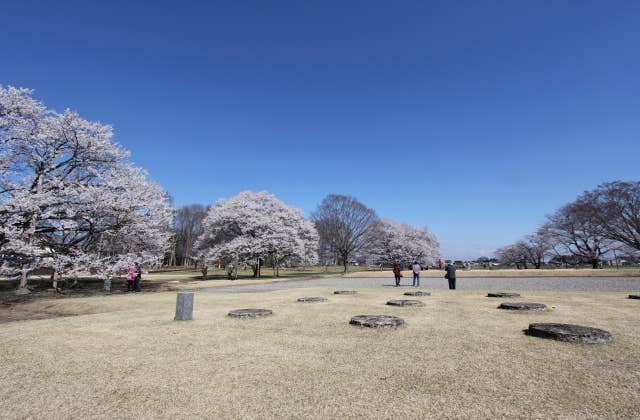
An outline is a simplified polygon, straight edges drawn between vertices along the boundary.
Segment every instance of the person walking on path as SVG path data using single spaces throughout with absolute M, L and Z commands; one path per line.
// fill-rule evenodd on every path
M 141 275 L 142 274 L 141 269 L 139 263 L 136 262 L 134 267 L 135 271 L 134 289 L 134 293 L 137 293 L 141 291 L 140 287 Z
M 412 268 L 413 274 L 413 287 L 420 287 L 420 277 L 421 267 L 418 263 L 417 261 L 414 261 Z
M 446 268 L 446 273 L 445 277 L 448 279 L 449 287 L 450 290 L 455 290 L 456 288 L 456 268 L 454 264 L 448 264 Z
M 135 284 L 134 284 L 136 276 L 136 268 L 132 266 L 128 271 L 128 274 L 126 279 L 127 287 L 127 292 L 130 292 L 135 290 Z
M 395 285 L 397 288 L 400 284 L 400 280 L 402 276 L 401 271 L 401 267 L 399 263 L 397 262 L 395 262 L 393 268 L 393 272 L 395 276 Z

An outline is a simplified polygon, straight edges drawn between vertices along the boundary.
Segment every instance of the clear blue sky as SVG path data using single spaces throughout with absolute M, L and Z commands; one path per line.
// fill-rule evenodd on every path
M 132 151 L 132 158 L 174 197 L 176 204 L 211 203 L 244 190 L 267 190 L 309 215 L 328 193 L 350 194 L 377 211 L 379 216 L 430 228 L 439 237 L 447 259 L 482 256 L 531 232 L 555 209 L 603 181 L 638 180 L 640 173 L 640 2 L 636 1 L 384 1 L 150 1 L 146 4 L 130 1 L 20 1 L 2 2 L 0 84 L 33 88 L 36 96 L 53 109 L 73 108 L 86 118 L 114 125 L 117 141 Z

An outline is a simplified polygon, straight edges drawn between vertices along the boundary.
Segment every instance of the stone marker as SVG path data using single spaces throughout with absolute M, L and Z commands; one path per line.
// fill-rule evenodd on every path
M 540 311 L 544 311 L 548 309 L 546 305 L 541 303 L 519 302 L 503 302 L 498 307 L 499 309 L 516 310 L 525 310 Z
M 328 300 L 327 298 L 321 297 L 305 297 L 297 299 L 298 302 L 310 303 L 315 302 L 324 302 Z
M 243 318 L 248 317 L 263 317 L 267 316 L 272 315 L 272 310 L 266 309 L 256 309 L 250 308 L 252 309 L 243 309 L 233 310 L 228 313 L 228 316 L 235 317 Z
M 612 340 L 611 334 L 607 331 L 601 329 L 570 324 L 548 323 L 535 323 L 529 325 L 529 328 L 524 332 L 528 335 L 568 342 L 587 343 L 591 344 L 598 343 L 606 343 Z
M 394 306 L 424 306 L 424 302 L 417 300 L 391 300 L 386 302 L 387 305 Z
M 181 291 L 177 293 L 176 308 L 175 316 L 174 320 L 192 320 L 193 306 L 194 296 L 194 292 L 190 291 Z
M 487 294 L 487 297 L 509 298 L 512 298 L 521 297 L 520 294 L 516 293 L 506 292 L 492 292 Z
M 631 294 L 627 297 L 630 299 L 640 299 L 640 294 Z
M 412 291 L 408 292 L 405 292 L 404 295 L 409 296 L 430 296 L 431 294 L 430 292 L 418 291 Z
M 341 295 L 350 295 L 355 294 L 358 292 L 351 290 L 337 290 L 339 291 L 334 291 L 334 294 Z
M 404 325 L 404 320 L 398 317 L 386 315 L 359 315 L 352 318 L 351 317 L 350 324 L 360 326 L 372 328 L 395 328 L 400 327 Z

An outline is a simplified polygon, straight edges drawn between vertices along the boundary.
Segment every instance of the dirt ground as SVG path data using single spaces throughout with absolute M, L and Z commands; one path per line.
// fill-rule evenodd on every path
M 103 291 L 101 282 L 91 281 L 84 281 L 74 288 L 67 288 L 57 291 L 46 284 L 37 281 L 29 284 L 31 294 L 21 295 L 16 295 L 15 290 L 0 290 L 0 323 L 4 323 L 25 320 L 32 320 L 93 314 L 102 312 L 99 305 L 90 305 L 74 306 L 71 310 L 56 302 L 72 299 L 94 297 L 97 301 L 104 297 L 126 294 L 126 283 L 118 281 L 112 284 L 112 293 L 107 293 Z M 154 282 L 142 282 L 141 287 L 143 293 L 168 291 L 172 288 L 167 283 Z

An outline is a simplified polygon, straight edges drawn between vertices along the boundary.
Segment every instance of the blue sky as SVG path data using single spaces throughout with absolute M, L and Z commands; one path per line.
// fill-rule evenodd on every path
M 36 96 L 53 109 L 73 108 L 86 118 L 114 125 L 116 140 L 132 151 L 133 162 L 143 167 L 174 197 L 176 204 L 213 203 L 247 189 L 269 191 L 309 215 L 327 193 L 351 194 L 386 218 L 427 227 L 439 236 L 446 259 L 482 256 L 535 230 L 550 212 L 600 183 L 617 179 L 638 180 L 640 117 L 640 1 L 458 1 L 454 2 L 402 1 L 250 1 L 58 2 L 22 0 L 2 5 L 0 84 L 33 88 Z

